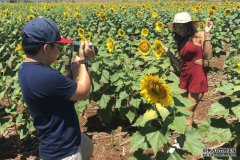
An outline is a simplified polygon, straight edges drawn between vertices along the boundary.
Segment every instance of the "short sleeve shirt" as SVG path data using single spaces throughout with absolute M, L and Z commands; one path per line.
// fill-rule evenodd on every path
M 32 117 L 35 128 L 38 130 L 39 146 L 39 150 L 40 158 L 44 159 L 61 159 L 65 157 L 69 156 L 77 152 L 81 141 L 79 122 L 77 114 L 74 108 L 74 103 L 69 100 L 77 88 L 77 84 L 73 81 L 56 70 L 48 66 L 38 62 L 23 62 L 20 67 L 18 74 L 19 81 L 23 97 L 26 103 Z

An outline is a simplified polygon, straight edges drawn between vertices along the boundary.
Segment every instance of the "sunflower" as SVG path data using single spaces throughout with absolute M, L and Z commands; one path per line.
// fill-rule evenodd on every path
M 224 12 L 225 15 L 229 15 L 233 12 L 229 9 L 225 9 Z
M 63 14 L 64 18 L 62 19 L 66 20 L 67 18 L 67 12 L 64 12 Z
M 42 9 L 45 13 L 47 10 L 47 6 L 45 4 Z
M 34 8 L 31 6 L 29 9 L 30 14 L 31 13 L 34 13 Z
M 112 12 L 112 13 L 116 11 L 117 8 L 114 6 L 110 8 L 110 12 Z
M 210 9 L 208 11 L 208 15 L 211 16 L 214 14 L 214 10 Z
M 104 9 L 104 5 L 102 4 L 100 5 L 101 9 Z
M 123 11 L 122 9 L 122 14 L 126 14 L 127 12 L 127 10 L 125 8 Z
M 122 37 L 123 36 L 125 35 L 125 31 L 123 29 L 119 29 L 118 31 L 118 35 Z
M 151 47 L 151 46 L 148 40 L 141 40 L 138 45 L 138 49 L 139 53 L 143 55 L 144 56 L 148 55 L 150 53 Z
M 149 32 L 150 31 L 146 28 L 143 28 L 141 31 L 141 35 L 146 37 L 147 35 L 148 37 Z
M 70 7 L 66 7 L 66 13 L 69 15 L 67 16 L 71 15 L 71 11 Z
M 180 12 L 184 11 L 184 6 L 180 6 L 178 9 L 178 12 Z
M 217 8 L 215 5 L 211 5 L 210 8 L 211 9 L 215 11 Z
M 155 40 L 154 43 L 154 48 L 155 52 L 154 53 L 155 57 L 159 59 L 160 57 L 161 59 L 163 52 L 164 54 L 165 49 L 164 51 L 164 46 L 161 40 Z
M 237 65 L 237 70 L 240 71 L 240 60 Z
M 89 40 L 84 36 L 82 37 L 81 38 L 81 42 L 85 42 Z
M 27 17 L 27 21 L 29 21 L 35 18 L 35 16 L 33 15 L 28 15 Z
M 23 20 L 21 15 L 18 16 L 18 20 L 21 24 Z
M 155 103 L 159 103 L 163 106 L 168 106 L 172 104 L 173 102 L 172 94 L 170 89 L 168 85 L 165 83 L 163 79 L 157 76 L 149 75 L 145 75 L 140 81 L 140 94 L 145 98 L 147 102 L 157 104 Z
M 81 37 L 85 36 L 84 35 L 84 29 L 80 28 L 78 28 L 78 35 Z
M 137 15 L 136 13 L 137 17 L 137 18 L 141 18 L 142 14 L 142 12 L 141 11 L 137 11 Z
M 106 16 L 104 12 L 100 12 L 97 14 L 100 19 L 102 20 L 106 20 Z
M 75 12 L 79 12 L 78 8 L 74 8 L 74 12 L 77 13 Z
M 81 17 L 79 12 L 75 12 L 75 15 L 76 19 L 80 19 Z
M 235 3 L 235 7 L 239 9 L 240 7 L 240 3 Z
M 153 11 L 155 12 L 152 12 L 152 18 L 156 18 L 157 16 L 157 12 Z
M 8 16 L 9 14 L 9 13 L 8 9 L 4 9 L 6 10 L 3 10 L 3 14 L 4 16 Z
M 201 27 L 199 28 L 203 29 L 205 24 L 203 23 L 205 22 L 200 21 L 202 22 L 199 22 L 197 23 L 198 27 Z
M 24 57 L 24 52 L 22 47 L 22 43 L 20 42 L 21 43 L 17 44 L 17 46 L 15 50 L 20 56 L 20 57 Z
M 88 38 L 87 38 L 90 42 L 90 40 L 92 36 L 92 32 L 88 32 Z
M 109 37 L 107 40 L 107 45 L 106 43 L 107 49 L 110 53 L 111 51 L 112 53 L 112 51 L 114 47 L 115 42 L 114 41 L 112 37 Z
M 155 29 L 158 31 L 163 30 L 161 29 L 165 26 L 164 25 L 161 21 L 157 21 L 155 25 Z
M 148 110 L 144 113 L 143 117 L 143 121 L 146 122 L 147 122 L 158 117 L 157 112 L 155 110 L 151 109 L 149 110 Z

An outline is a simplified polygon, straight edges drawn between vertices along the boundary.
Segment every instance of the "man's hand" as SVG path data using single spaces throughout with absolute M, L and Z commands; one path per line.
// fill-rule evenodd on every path
M 78 61 L 81 60 L 89 59 L 90 61 L 94 56 L 94 52 L 89 45 L 90 42 L 81 42 L 80 48 L 79 49 L 79 53 L 75 60 L 77 59 Z

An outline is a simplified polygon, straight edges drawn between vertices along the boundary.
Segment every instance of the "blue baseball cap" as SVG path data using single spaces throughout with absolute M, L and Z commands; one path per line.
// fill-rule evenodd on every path
M 49 43 L 56 43 L 69 44 L 73 43 L 73 41 L 69 39 L 61 37 L 59 30 L 56 23 L 52 20 L 47 18 L 41 17 L 33 19 L 31 21 L 27 22 L 23 28 L 21 36 L 22 36 L 22 42 L 23 46 L 39 45 Z

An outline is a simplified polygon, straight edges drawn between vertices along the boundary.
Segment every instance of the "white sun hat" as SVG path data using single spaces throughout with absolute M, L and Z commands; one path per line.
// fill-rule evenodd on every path
M 173 22 L 170 22 L 168 26 L 169 30 L 172 30 L 173 28 L 173 24 L 176 23 L 184 23 L 193 22 L 194 23 L 199 21 L 193 21 L 189 13 L 185 12 L 179 12 L 181 13 L 177 13 L 174 17 L 174 18 Z

